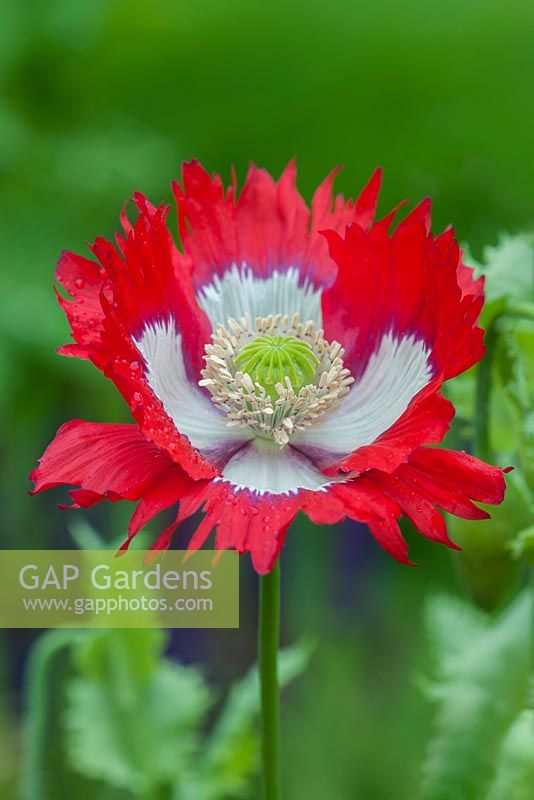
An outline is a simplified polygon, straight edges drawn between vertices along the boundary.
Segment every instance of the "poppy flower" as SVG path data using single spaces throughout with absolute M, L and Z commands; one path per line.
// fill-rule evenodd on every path
M 122 230 L 113 243 L 99 237 L 91 247 L 94 260 L 67 251 L 59 260 L 56 277 L 69 295 L 57 294 L 75 339 L 58 352 L 89 360 L 112 380 L 127 402 L 135 424 L 111 424 L 74 420 L 62 426 L 32 474 L 35 492 L 67 483 L 74 508 L 86 508 L 107 499 L 137 501 L 123 548 L 159 512 L 179 503 L 175 520 L 154 542 L 153 549 L 166 549 L 178 524 L 201 509 L 205 512 L 188 546 L 199 549 L 215 529 L 215 548 L 250 552 L 256 571 L 270 572 L 281 550 L 287 530 L 300 510 L 317 524 L 331 524 L 349 518 L 365 524 L 381 546 L 401 562 L 410 563 L 398 520 L 404 514 L 423 536 L 452 547 L 440 509 L 470 520 L 489 516 L 472 501 L 499 504 L 505 489 L 502 471 L 463 452 L 435 449 L 448 430 L 455 409 L 441 393 L 442 383 L 473 366 L 484 355 L 483 332 L 477 323 L 483 302 L 483 284 L 464 263 L 452 228 L 435 237 L 430 230 L 430 202 L 426 199 L 396 225 L 401 204 L 383 219 L 374 221 L 382 174 L 378 169 L 355 202 L 333 194 L 334 172 L 316 189 L 310 211 L 296 188 L 293 162 L 276 182 L 267 172 L 252 166 L 238 195 L 235 182 L 225 191 L 222 181 L 195 161 L 184 165 L 182 183 L 173 185 L 181 247 L 176 246 L 167 226 L 168 206 L 153 207 L 142 194 L 134 194 L 138 215 L 134 224 L 121 214 Z

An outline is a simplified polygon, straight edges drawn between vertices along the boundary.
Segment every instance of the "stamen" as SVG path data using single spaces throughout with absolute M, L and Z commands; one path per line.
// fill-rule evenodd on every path
M 347 393 L 353 380 L 342 361 L 344 351 L 338 342 L 328 343 L 312 321 L 302 323 L 298 314 L 291 316 L 279 315 L 256 319 L 253 326 L 246 315 L 239 322 L 231 318 L 225 327 L 219 324 L 212 337 L 213 343 L 206 346 L 205 367 L 199 384 L 207 388 L 215 404 L 228 415 L 228 426 L 250 427 L 259 436 L 273 439 L 281 447 L 287 445 L 293 432 L 309 428 L 324 414 L 337 406 L 341 397 Z

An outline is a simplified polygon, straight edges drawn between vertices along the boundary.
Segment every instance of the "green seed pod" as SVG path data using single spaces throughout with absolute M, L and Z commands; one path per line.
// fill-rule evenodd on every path
M 297 395 L 301 388 L 314 383 L 317 368 L 319 361 L 308 343 L 290 336 L 261 336 L 244 346 L 235 359 L 235 365 L 241 371 L 249 375 L 254 383 L 259 383 L 271 398 L 274 404 L 279 396 L 275 388 L 278 383 L 284 383 L 286 376 L 290 380 L 294 391 Z

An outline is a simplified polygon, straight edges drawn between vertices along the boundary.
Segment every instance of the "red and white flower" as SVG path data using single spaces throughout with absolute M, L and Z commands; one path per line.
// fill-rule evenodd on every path
M 178 524 L 203 507 L 204 516 L 188 547 L 199 548 L 215 528 L 215 548 L 250 552 L 257 572 L 270 571 L 283 545 L 287 530 L 299 510 L 320 525 L 348 518 L 366 523 L 378 542 L 397 559 L 408 564 L 407 547 L 397 523 L 403 513 L 425 537 L 452 546 L 439 508 L 471 520 L 488 516 L 473 502 L 500 503 L 505 489 L 502 471 L 467 454 L 428 447 L 442 441 L 455 411 L 440 392 L 443 382 L 473 366 L 483 356 L 483 331 L 476 325 L 483 302 L 483 285 L 464 264 L 451 228 L 435 238 L 430 231 L 430 203 L 426 199 L 392 230 L 400 206 L 383 219 L 374 221 L 382 173 L 376 171 L 356 202 L 333 196 L 334 172 L 315 191 L 310 212 L 296 188 L 294 163 L 289 165 L 276 183 L 266 171 L 251 167 L 240 195 L 194 162 L 184 165 L 182 185 L 174 184 L 182 251 L 176 246 L 166 225 L 167 207 L 153 207 L 140 193 L 134 196 L 139 214 L 134 225 L 122 214 L 123 233 L 113 243 L 99 237 L 91 248 L 95 260 L 64 252 L 55 274 L 71 298 L 58 297 L 69 321 L 75 343 L 60 348 L 62 354 L 89 359 L 113 381 L 129 405 L 136 424 L 104 424 L 75 420 L 62 426 L 32 474 L 35 492 L 68 483 L 74 508 L 89 507 L 105 499 L 137 501 L 125 545 L 157 513 L 179 502 L 177 517 L 152 546 L 166 549 Z

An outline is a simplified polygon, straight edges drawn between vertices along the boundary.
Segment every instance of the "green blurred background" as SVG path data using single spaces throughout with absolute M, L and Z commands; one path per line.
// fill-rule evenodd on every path
M 534 212 L 534 7 L 521 0 L 432 3 L 423 0 L 321 3 L 308 0 L 236 1 L 49 0 L 3 0 L 0 12 L 0 215 L 2 266 L 0 282 L 1 547 L 69 547 L 68 513 L 55 509 L 62 493 L 29 499 L 27 474 L 61 422 L 74 416 L 97 421 L 127 420 L 125 408 L 113 387 L 88 364 L 60 358 L 53 350 L 68 339 L 67 325 L 53 295 L 53 266 L 62 248 L 84 251 L 84 242 L 115 231 L 122 202 L 139 188 L 155 202 L 170 199 L 169 183 L 179 172 L 181 161 L 195 157 L 228 179 L 233 163 L 241 180 L 250 159 L 277 175 L 292 156 L 298 156 L 299 183 L 306 199 L 332 166 L 345 165 L 336 186 L 347 195 L 356 194 L 377 164 L 385 168 L 385 183 L 380 208 L 384 213 L 401 199 L 432 195 L 436 229 L 452 223 L 476 255 L 502 231 L 531 228 Z M 284 708 L 285 781 L 289 800 L 362 797 L 368 800 L 415 799 L 431 711 L 417 687 L 417 674 L 427 668 L 420 609 L 430 589 L 457 586 L 449 553 L 408 533 L 418 570 L 393 564 L 358 526 L 320 530 L 302 523 L 293 527 L 285 557 L 284 638 L 290 642 L 303 630 L 321 643 L 306 676 L 287 693 Z M 220 633 L 208 640 L 176 636 L 172 645 L 183 660 L 205 660 L 211 681 L 225 685 L 254 659 L 254 603 L 244 602 L 242 632 Z M 30 635 L 3 635 L 2 716 L 0 723 L 0 782 L 6 799 L 19 769 L 20 675 Z M 109 540 L 121 536 L 129 509 L 102 506 L 90 519 Z M 255 591 L 248 563 L 243 563 L 243 593 Z

